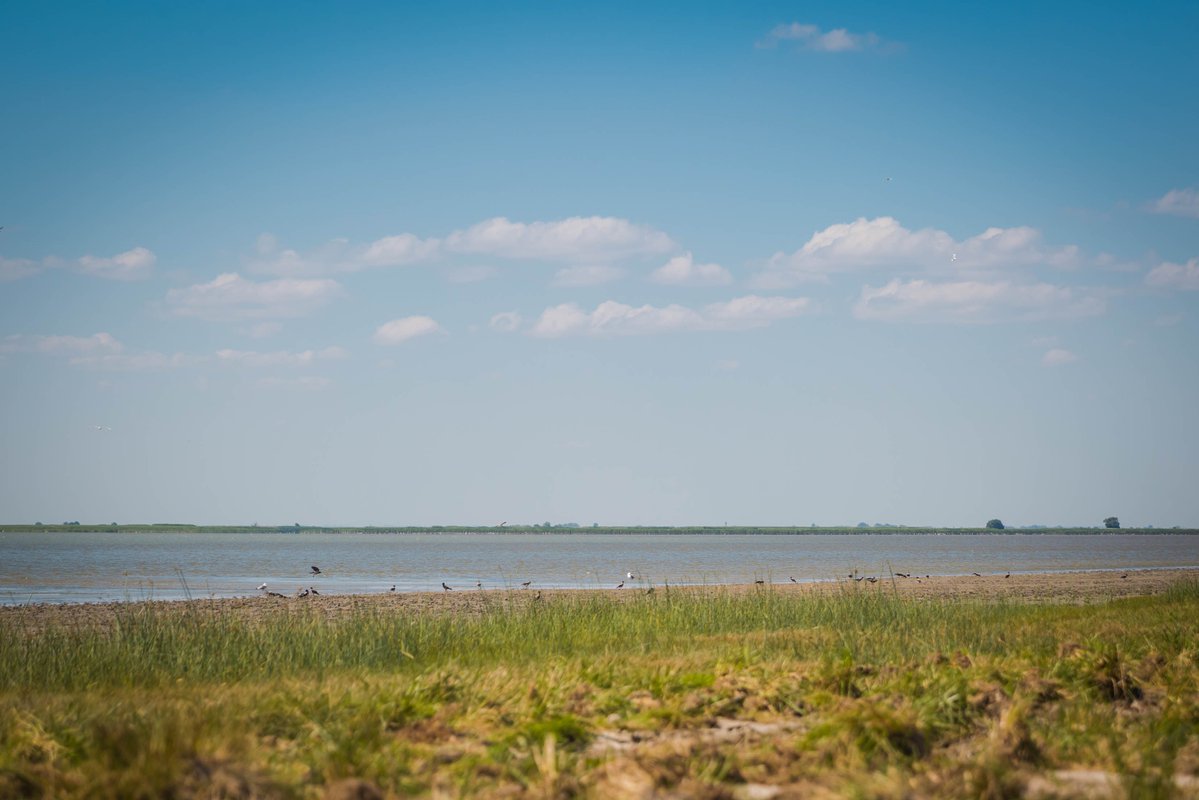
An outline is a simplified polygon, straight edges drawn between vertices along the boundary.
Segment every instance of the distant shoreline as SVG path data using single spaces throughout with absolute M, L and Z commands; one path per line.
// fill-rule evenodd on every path
M 1137 528 L 1071 527 L 948 528 L 905 526 L 853 527 L 748 526 L 676 527 L 628 526 L 570 527 L 509 526 L 233 526 L 170 524 L 102 525 L 98 524 L 0 524 L 0 535 L 8 533 L 190 533 L 285 534 L 356 534 L 423 535 L 446 534 L 497 535 L 846 535 L 1182 535 L 1199 535 L 1198 528 Z

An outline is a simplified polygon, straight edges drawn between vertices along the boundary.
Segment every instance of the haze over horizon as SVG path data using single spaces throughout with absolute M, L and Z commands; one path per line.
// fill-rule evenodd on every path
M 0 516 L 6 522 L 205 520 L 204 524 L 496 524 L 503 520 L 660 525 L 855 525 L 860 521 L 975 527 L 996 516 L 1009 525 L 1096 526 L 1113 514 L 1126 526 L 1199 527 L 1199 307 L 1199 60 L 1193 44 L 1199 5 L 1169 2 L 1139 11 L 1073 3 L 992 7 L 815 3 L 605 5 L 448 3 L 430 7 L 128 3 L 12 7 L 0 29 L 0 70 L 6 77 L 0 141 Z

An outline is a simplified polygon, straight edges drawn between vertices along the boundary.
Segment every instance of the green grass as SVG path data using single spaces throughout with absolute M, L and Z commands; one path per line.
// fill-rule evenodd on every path
M 193 603 L 184 610 L 131 604 L 110 628 L 26 630 L 10 619 L 0 631 L 0 797 L 320 796 L 327 786 L 353 778 L 393 794 L 608 796 L 614 769 L 686 795 L 722 797 L 743 782 L 761 782 L 859 796 L 1019 796 L 1031 776 L 1074 766 L 1118 772 L 1132 796 L 1171 797 L 1176 774 L 1199 774 L 1199 586 L 1189 582 L 1161 596 L 1083 606 L 912 600 L 873 590 L 804 596 L 772 592 L 657 593 L 621 603 L 593 594 L 550 596 L 538 603 L 510 604 L 499 594 L 481 614 L 404 615 L 372 606 L 330 620 L 303 606 L 257 622 Z M 754 720 L 772 727 L 734 743 L 712 738 L 717 718 Z M 643 743 L 622 752 L 602 751 L 601 742 L 621 731 L 637 733 Z

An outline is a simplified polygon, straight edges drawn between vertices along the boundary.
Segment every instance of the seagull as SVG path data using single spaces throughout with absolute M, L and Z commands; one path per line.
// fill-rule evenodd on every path
M 616 587 L 616 589 L 620 589 L 624 588 L 625 582 L 626 581 L 621 581 Z
M 94 430 L 99 431 L 110 431 L 113 429 L 108 426 L 97 425 L 93 426 Z
M 521 583 L 521 584 L 523 588 L 528 589 L 532 582 L 533 581 L 529 580 L 527 581 Z
M 318 566 L 312 565 L 311 568 L 311 575 L 317 575 L 322 574 L 321 570 Z
M 629 572 L 626 572 L 626 580 L 633 580 L 635 576 L 634 575 L 631 571 L 627 571 Z
M 871 576 L 866 579 L 869 583 L 876 583 L 878 580 L 878 578 L 874 576 Z
M 448 586 L 444 581 L 441 584 L 443 590 L 448 591 L 453 591 L 452 587 Z
M 267 583 L 263 582 L 265 583 L 263 583 L 257 587 L 257 591 L 263 591 L 267 589 Z
M 958 260 L 958 256 L 955 252 L 951 256 L 951 262 L 955 262 Z

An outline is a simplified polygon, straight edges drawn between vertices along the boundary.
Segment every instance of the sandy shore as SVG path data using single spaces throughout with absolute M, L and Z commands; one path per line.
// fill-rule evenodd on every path
M 391 611 L 408 614 L 476 614 L 489 610 L 520 607 L 540 597 L 543 602 L 565 597 L 600 596 L 623 602 L 645 595 L 645 588 L 632 586 L 619 590 L 538 590 L 535 584 L 529 590 L 462 590 L 432 593 L 386 593 L 370 595 L 325 595 L 302 598 L 251 597 L 181 601 L 151 601 L 75 604 L 38 604 L 0 607 L 0 627 L 36 631 L 54 627 L 108 627 L 132 613 L 149 610 L 163 613 L 216 612 L 255 620 L 296 609 L 317 610 L 332 619 L 356 611 Z M 1085 572 L 1015 575 L 910 577 L 880 578 L 876 582 L 848 580 L 800 584 L 786 583 L 689 587 L 655 587 L 655 597 L 667 591 L 700 594 L 770 591 L 796 595 L 849 591 L 896 592 L 904 597 L 923 598 L 1088 603 L 1124 597 L 1158 594 L 1179 581 L 1199 580 L 1199 569 L 1153 569 L 1124 572 Z

